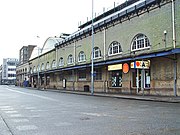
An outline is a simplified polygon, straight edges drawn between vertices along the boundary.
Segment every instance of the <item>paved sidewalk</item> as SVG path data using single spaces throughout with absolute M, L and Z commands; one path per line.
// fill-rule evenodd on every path
M 40 89 L 38 90 L 44 91 L 48 91 L 59 92 L 63 93 L 76 94 L 81 95 L 92 96 L 106 97 L 115 98 L 125 99 L 134 100 L 150 101 L 159 102 L 176 103 L 180 103 L 180 96 L 155 96 L 143 95 L 145 96 L 141 95 L 137 95 L 123 94 L 117 93 L 119 94 L 107 93 L 95 93 L 92 95 L 91 92 L 78 91 L 66 90 L 49 89 Z M 37 88 L 27 87 L 27 89 L 36 89 L 37 91 Z M 18 88 L 23 88 L 21 87 L 20 87 Z M 17 85 L 16 87 L 18 87 Z
M 180 96 L 175 97 L 173 96 L 152 96 L 144 95 L 146 96 L 140 95 L 135 95 L 121 94 L 117 94 L 101 93 L 94 93 L 93 96 L 106 97 L 117 98 L 124 99 L 137 100 L 148 101 L 161 102 L 176 103 L 180 103 Z M 45 89 L 45 91 L 52 91 L 64 93 L 75 94 L 84 95 L 91 96 L 93 95 L 89 92 L 78 91 L 62 90 L 49 89 Z

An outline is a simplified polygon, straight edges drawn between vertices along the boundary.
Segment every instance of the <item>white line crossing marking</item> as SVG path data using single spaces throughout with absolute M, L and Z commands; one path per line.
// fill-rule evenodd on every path
M 29 120 L 27 119 L 12 119 L 12 121 L 17 123 L 20 122 L 29 122 Z
M 11 108 L 11 106 L 0 106 L 0 109 L 9 108 Z
M 39 129 L 38 128 L 38 127 L 34 125 L 25 125 L 23 126 L 17 126 L 16 128 L 20 131 L 33 130 Z
M 37 109 L 35 107 L 26 107 L 24 108 L 28 110 Z
M 10 117 L 22 117 L 22 115 L 20 114 L 14 114 L 10 115 Z
M 6 88 L 7 90 L 18 93 L 31 96 L 38 97 L 39 98 L 48 100 L 58 102 L 59 100 L 54 99 L 47 97 L 34 94 L 23 92 L 15 90 L 8 88 Z
M 15 109 L 13 108 L 3 108 L 0 110 L 5 111 L 13 111 Z
M 5 111 L 5 113 L 10 114 L 17 113 L 17 111 Z

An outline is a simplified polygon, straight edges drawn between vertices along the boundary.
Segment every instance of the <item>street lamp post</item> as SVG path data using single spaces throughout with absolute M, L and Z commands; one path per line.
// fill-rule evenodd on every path
M 39 58 L 40 52 L 39 51 L 40 49 L 38 46 L 38 82 L 37 80 L 38 86 L 37 86 L 39 90 L 40 86 L 40 75 L 39 74 L 40 66 L 39 62 L 40 64 L 40 56 Z
M 91 61 L 91 95 L 95 94 L 94 93 L 94 61 L 93 57 L 94 53 L 94 25 L 93 27 L 94 23 L 93 25 L 94 21 L 93 23 L 94 19 L 93 21 L 94 18 L 93 13 L 94 15 L 93 9 L 94 11 L 94 4 L 93 0 L 92 1 L 92 48 Z

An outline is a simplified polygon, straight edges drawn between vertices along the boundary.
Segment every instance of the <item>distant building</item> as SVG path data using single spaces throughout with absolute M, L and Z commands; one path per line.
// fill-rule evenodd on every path
M 0 65 L 0 86 L 2 83 L 2 65 Z
M 18 63 L 18 59 L 14 58 L 5 58 L 3 59 L 2 72 L 2 81 L 1 79 L 2 84 L 15 84 L 16 80 L 16 67 Z
M 19 54 L 19 65 L 23 64 L 27 62 L 28 62 L 28 61 L 35 46 L 36 45 L 27 45 L 29 46 L 24 46 L 20 49 Z
M 27 81 L 29 80 L 28 77 L 29 66 L 28 61 L 31 56 L 33 49 L 37 46 L 35 45 L 27 45 L 29 46 L 24 46 L 20 49 L 19 54 L 19 64 L 17 66 L 16 73 L 17 77 L 16 84 L 19 86 L 23 86 L 23 82 L 26 80 Z

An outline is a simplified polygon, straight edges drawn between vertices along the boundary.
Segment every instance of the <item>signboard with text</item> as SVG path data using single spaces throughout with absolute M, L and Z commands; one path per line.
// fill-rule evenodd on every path
M 150 65 L 150 60 L 146 60 L 148 61 L 137 61 L 131 62 L 131 68 L 140 69 L 149 69 Z

